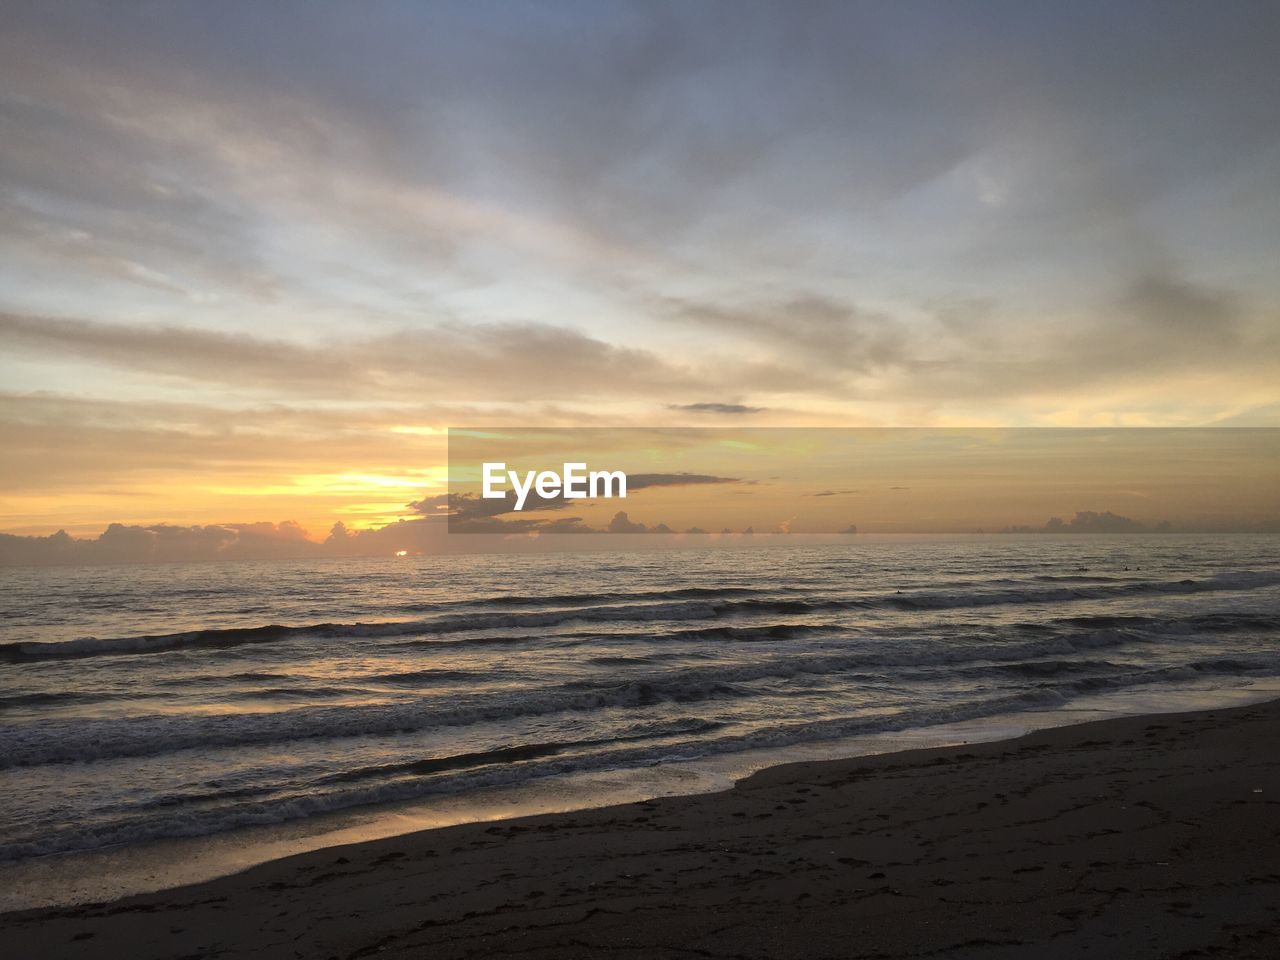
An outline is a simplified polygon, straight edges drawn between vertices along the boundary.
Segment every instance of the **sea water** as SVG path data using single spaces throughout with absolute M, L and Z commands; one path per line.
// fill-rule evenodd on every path
M 486 555 L 0 570 L 0 862 L 14 863 L 299 821 L 376 806 L 454 800 L 597 774 L 606 780 L 766 753 L 775 760 L 811 756 L 814 745 L 1020 714 L 1057 713 L 1105 694 L 1120 712 L 1171 702 L 1210 705 L 1280 678 L 1280 538 L 1263 536 L 1007 536 L 852 538 L 848 543 L 635 553 Z

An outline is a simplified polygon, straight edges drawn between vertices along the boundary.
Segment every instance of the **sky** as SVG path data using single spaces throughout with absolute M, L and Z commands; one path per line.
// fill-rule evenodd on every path
M 1272 2 L 874 3 L 689 2 L 6 3 L 0 20 L 0 532 L 95 537 L 109 526 L 260 524 L 321 540 L 336 521 L 355 531 L 416 516 L 412 504 L 444 490 L 446 428 L 489 425 L 644 426 L 1280 426 L 1280 369 L 1280 6 Z

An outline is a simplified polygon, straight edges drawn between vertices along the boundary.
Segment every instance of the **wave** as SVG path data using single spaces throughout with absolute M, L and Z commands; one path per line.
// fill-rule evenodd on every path
M 779 623 L 759 626 L 731 625 L 671 630 L 662 635 L 662 639 L 677 641 L 709 641 L 748 642 L 781 641 L 806 637 L 819 632 L 829 632 L 831 628 L 818 626 L 811 624 Z
M 394 672 L 356 676 L 352 679 L 364 683 L 380 683 L 401 686 L 417 687 L 445 683 L 453 683 L 461 681 L 472 681 L 484 679 L 486 675 L 466 670 L 436 668 Z
M 1153 642 L 1151 636 L 1135 630 L 1108 628 L 1021 641 L 975 639 L 969 642 L 946 640 L 908 646 L 889 640 L 851 644 L 848 650 L 799 652 L 741 662 L 718 663 L 636 675 L 621 681 L 592 679 L 542 687 L 510 687 L 401 702 L 340 706 L 303 706 L 291 710 L 207 716 L 152 715 L 106 719 L 51 720 L 0 731 L 0 768 L 154 755 L 189 749 L 214 749 L 313 740 L 408 734 L 431 729 L 535 717 L 764 696 L 757 684 L 799 677 L 834 677 L 871 669 L 941 669 L 980 664 L 1021 664 L 1014 669 L 1031 672 L 1028 662 L 1044 658 L 1063 660 L 1075 654 Z
M 959 672 L 959 676 L 977 676 L 989 674 L 1009 674 L 1033 678 L 1056 677 L 1064 675 L 1114 673 L 1126 670 L 1127 665 L 1114 663 L 1107 660 L 1085 659 L 1078 660 L 1058 659 L 1046 660 L 1022 660 L 973 668 Z
M 258 688 L 251 688 L 222 694 L 220 699 L 232 702 L 239 701 L 250 702 L 260 700 L 293 700 L 348 699 L 367 692 L 355 686 L 309 686 L 301 685 Z
M 230 674 L 208 673 L 186 676 L 159 678 L 152 682 L 157 686 L 168 687 L 212 686 L 220 687 L 230 682 L 288 681 L 291 677 L 285 673 L 261 671 L 243 671 Z
M 5 695 L 0 696 L 0 710 L 14 708 L 91 701 L 102 698 L 91 694 L 84 694 L 78 691 L 47 691 Z
M 403 762 L 355 768 L 312 781 L 313 785 L 354 782 L 362 780 L 410 776 L 417 777 L 459 770 L 472 770 L 499 764 L 519 763 L 587 748 L 631 742 L 661 739 L 679 735 L 701 735 L 723 728 L 725 723 L 694 718 L 637 725 L 613 736 L 565 741 L 526 744 L 498 747 L 493 749 Z
M 48 720 L 40 724 L 0 730 L 0 769 L 59 763 L 107 760 L 165 754 L 181 751 L 413 733 L 425 730 L 564 713 L 651 706 L 660 703 L 690 703 L 746 696 L 750 693 L 726 681 L 676 677 L 639 680 L 587 688 L 572 684 L 523 692 L 504 700 L 486 694 L 450 697 L 435 706 L 421 701 L 355 706 L 310 706 L 282 711 L 206 716 L 151 715 L 118 719 Z
M 1186 578 L 1174 581 L 1144 581 L 1021 590 L 980 591 L 968 596 L 942 592 L 923 591 L 917 594 L 896 596 L 889 600 L 889 604 L 904 609 L 939 609 L 1011 604 L 1069 602 L 1077 600 L 1100 600 L 1147 595 L 1179 595 L 1256 589 L 1280 584 L 1280 571 L 1247 571 L 1215 575 L 1202 579 Z
M 330 622 L 296 626 L 274 624 L 103 639 L 89 637 L 65 641 L 0 643 L 0 661 L 18 662 L 128 654 L 144 654 L 195 648 L 217 650 L 246 644 L 267 643 L 303 638 L 376 638 L 445 635 L 456 632 L 554 627 L 577 622 L 592 623 L 698 620 L 764 615 L 803 615 L 855 610 L 940 610 L 990 606 L 1099 600 L 1146 595 L 1170 595 L 1255 589 L 1280 584 L 1280 572 L 1263 571 L 1222 574 L 1198 580 L 1144 581 L 1065 587 L 957 591 L 921 591 L 853 597 L 808 597 L 780 598 L 769 596 L 717 598 L 717 588 L 703 598 L 659 603 L 622 603 L 528 612 L 483 611 L 408 621 L 337 623 Z M 1259 629 L 1272 629 L 1276 618 L 1260 617 Z M 513 638 L 473 638 L 468 642 L 512 642 Z M 756 628 L 728 625 L 710 629 L 745 631 Z
M 276 624 L 248 627 L 215 628 L 167 634 L 133 636 L 110 639 L 87 637 L 64 641 L 34 642 L 15 642 L 0 644 L 0 661 L 20 662 L 26 660 L 76 658 L 107 654 L 152 653 L 187 647 L 203 647 L 213 649 L 256 643 L 267 643 L 289 638 L 305 632 L 322 630 L 335 625 L 322 624 L 311 627 L 293 627 Z
M 163 838 L 197 836 L 245 826 L 272 824 L 363 805 L 420 799 L 424 796 L 465 792 L 575 772 L 685 760 L 757 748 L 779 747 L 867 733 L 903 730 L 1063 704 L 1064 695 L 1044 688 L 1013 694 L 926 708 L 909 708 L 890 715 L 833 718 L 814 722 L 792 722 L 714 738 L 641 746 L 627 745 L 582 755 L 541 754 L 537 745 L 512 747 L 516 763 L 469 764 L 464 775 L 441 779 L 442 769 L 426 770 L 427 776 L 404 776 L 394 767 L 388 771 L 394 778 L 362 785 L 332 782 L 333 790 L 318 789 L 316 784 L 278 791 L 276 797 L 249 802 L 238 802 L 196 812 L 177 803 L 172 811 L 150 807 L 133 816 L 92 826 L 47 831 L 38 840 L 18 841 L 0 845 L 0 861 L 5 861 Z
M 273 642 L 304 637 L 319 638 L 378 638 L 503 628 L 554 626 L 579 620 L 596 621 L 631 621 L 711 618 L 717 615 L 717 609 L 705 603 L 690 602 L 681 604 L 623 605 L 520 614 L 481 613 L 421 620 L 366 623 L 322 623 L 297 626 L 271 625 L 192 631 L 170 634 L 101 639 L 89 637 L 65 641 L 7 643 L 0 645 L 0 661 L 22 661 L 163 652 L 173 650 L 195 648 L 218 649 L 246 644 Z
M 637 722 L 614 736 L 567 742 L 515 743 L 473 752 L 355 768 L 279 789 L 241 788 L 189 796 L 173 795 L 141 805 L 121 818 L 93 825 L 43 831 L 39 839 L 0 844 L 0 861 L 157 839 L 208 834 L 244 826 L 271 824 L 369 804 L 414 800 L 433 795 L 465 792 L 577 772 L 687 760 L 759 748 L 774 748 L 865 734 L 906 730 L 1065 705 L 1079 695 L 1261 670 L 1280 671 L 1280 658 L 1274 652 L 1213 657 L 1146 670 L 1104 660 L 1078 661 L 1055 659 L 1033 662 L 1015 658 L 1053 649 L 1095 649 L 1122 645 L 1133 638 L 1124 629 L 1106 628 L 1052 641 L 972 647 L 951 654 L 958 658 L 1000 653 L 1011 659 L 986 667 L 1026 673 L 1042 682 L 1020 691 L 902 709 L 889 713 L 778 722 L 746 729 L 696 717 Z M 101 755 L 129 756 L 133 747 L 174 749 L 183 743 L 172 728 L 152 724 L 148 733 L 161 735 L 162 741 L 130 740 L 130 731 L 102 723 L 82 737 L 76 748 Z M 543 709 L 570 704 L 633 705 L 665 691 L 652 684 L 633 683 L 576 692 L 562 690 L 540 694 Z M 920 657 L 907 651 L 881 650 L 838 660 L 814 658 L 796 668 L 822 670 L 857 662 L 916 662 Z M 683 682 L 703 685 L 758 673 L 768 665 L 744 664 L 683 676 Z M 362 732 L 391 729 L 410 720 L 416 708 L 374 716 L 360 710 Z M 44 746 L 55 746 L 86 722 L 51 730 Z M 296 711 L 311 725 L 336 719 L 334 712 Z M 202 733 L 227 733 L 232 727 L 201 718 Z M 1078 667 L 1108 670 L 1108 676 L 1072 676 Z M 193 746 L 208 744 L 193 727 Z M 33 760 L 35 743 L 27 743 L 25 760 Z M 937 664 L 938 649 L 924 659 Z M 354 728 L 340 726 L 349 735 L 359 735 Z
M 646 600 L 666 600 L 720 598 L 735 596 L 748 596 L 784 592 L 804 592 L 796 588 L 772 588 L 765 590 L 758 588 L 725 586 L 721 587 L 689 587 L 641 591 L 617 591 L 555 594 L 499 594 L 449 603 L 404 604 L 400 608 L 414 613 L 451 609 L 461 606 L 472 607 L 513 607 L 559 605 L 566 606 L 632 602 Z
M 541 743 L 505 747 L 435 758 L 431 758 L 401 763 L 361 767 L 317 779 L 315 785 L 353 782 L 362 780 L 406 776 L 420 776 L 463 769 L 473 769 L 498 764 L 509 764 L 557 754 L 571 748 L 575 744 Z
M 1059 622 L 1071 625 L 1102 628 L 1154 629 L 1166 632 L 1173 631 L 1222 633 L 1243 632 L 1270 632 L 1280 630 L 1280 616 L 1248 612 L 1233 613 L 1203 613 L 1175 619 L 1144 616 L 1098 615 L 1062 618 Z
M 1094 582 L 1108 583 L 1131 582 L 1137 577 L 1123 577 L 1098 574 L 1077 573 L 1075 574 L 1047 574 L 1035 575 L 1030 578 L 1034 581 L 1041 582 L 1092 583 Z

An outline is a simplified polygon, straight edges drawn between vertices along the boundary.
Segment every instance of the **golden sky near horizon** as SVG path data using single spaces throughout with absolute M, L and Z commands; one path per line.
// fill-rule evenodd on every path
M 1280 71 L 1280 10 L 1273 4 L 988 4 L 449 2 L 429 4 L 10 4 L 0 36 L 0 533 L 97 535 L 109 524 L 295 522 L 320 539 L 337 520 L 360 529 L 419 515 L 410 504 L 445 492 L 447 427 L 1280 426 Z M 1043 522 L 1042 503 L 914 483 L 910 506 L 879 494 L 850 513 L 916 523 Z M 1093 500 L 1055 508 L 1191 514 L 1172 488 L 1157 505 L 1100 484 Z M 649 489 L 645 502 L 676 508 L 687 490 Z M 854 488 L 827 462 L 821 486 Z

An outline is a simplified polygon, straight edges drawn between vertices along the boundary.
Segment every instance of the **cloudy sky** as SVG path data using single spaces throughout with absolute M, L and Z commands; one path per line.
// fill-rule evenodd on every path
M 1280 5 L 1273 2 L 937 3 L 561 2 L 28 4 L 9 0 L 0 40 L 0 531 L 94 535 L 110 523 L 296 521 L 321 536 L 336 519 L 358 528 L 410 515 L 406 504 L 441 488 L 445 427 L 505 423 L 605 425 L 1280 425 Z

